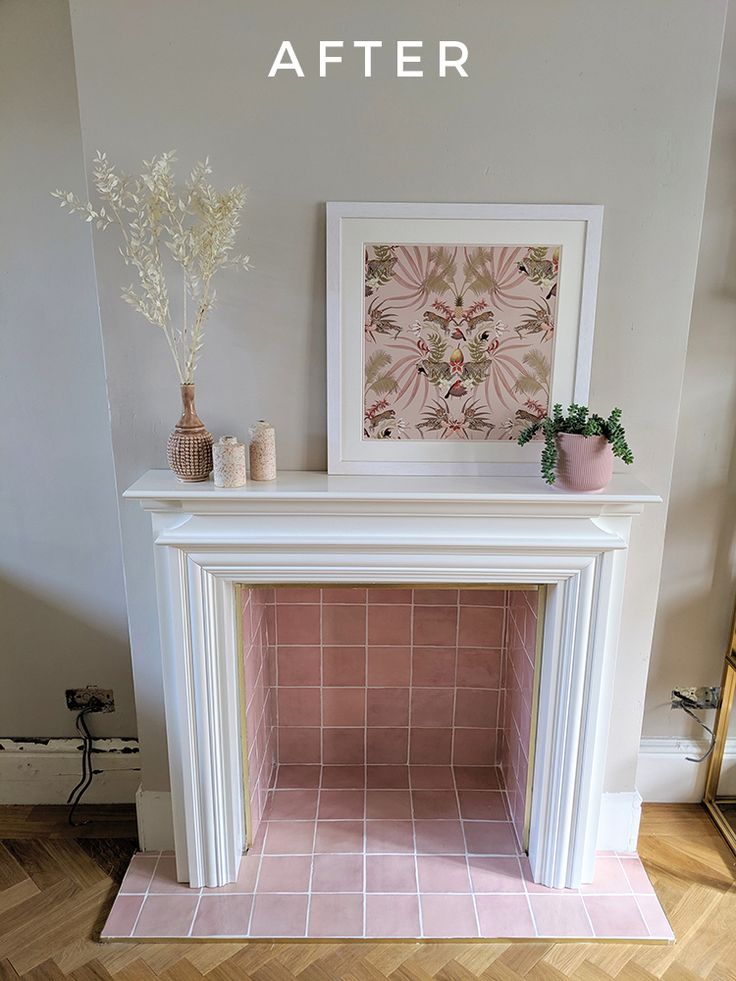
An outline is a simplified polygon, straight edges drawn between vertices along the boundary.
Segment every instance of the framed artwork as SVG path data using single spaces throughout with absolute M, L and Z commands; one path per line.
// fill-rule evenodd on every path
M 547 413 L 553 403 L 587 402 L 589 385 L 603 209 L 599 206 L 347 203 L 327 203 L 328 391 L 329 472 L 347 474 L 511 475 L 537 472 L 541 449 L 536 442 L 520 448 L 515 441 L 523 426 Z

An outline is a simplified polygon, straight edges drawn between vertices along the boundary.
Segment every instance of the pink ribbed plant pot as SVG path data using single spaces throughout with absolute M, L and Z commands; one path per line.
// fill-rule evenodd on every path
M 556 476 L 555 485 L 569 491 L 584 492 L 593 492 L 602 490 L 611 480 L 613 468 L 613 451 L 610 443 L 605 436 L 585 436 L 576 434 L 560 433 L 556 437 L 557 453 Z

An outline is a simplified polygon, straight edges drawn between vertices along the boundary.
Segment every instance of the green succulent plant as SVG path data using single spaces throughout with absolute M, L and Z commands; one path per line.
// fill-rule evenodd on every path
M 564 415 L 561 404 L 554 405 L 552 414 L 536 421 L 525 428 L 518 436 L 518 445 L 526 445 L 540 430 L 544 436 L 544 445 L 541 458 L 541 472 L 544 479 L 548 484 L 554 484 L 556 477 L 557 449 L 555 438 L 558 433 L 563 433 L 587 436 L 604 436 L 611 445 L 614 455 L 630 465 L 633 461 L 633 455 L 627 443 L 625 430 L 621 424 L 621 409 L 617 407 L 613 409 L 607 419 L 595 413 L 591 414 L 588 407 L 572 403 Z

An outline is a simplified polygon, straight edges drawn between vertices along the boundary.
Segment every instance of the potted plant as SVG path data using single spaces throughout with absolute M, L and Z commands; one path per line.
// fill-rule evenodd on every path
M 627 443 L 625 431 L 620 422 L 621 410 L 615 407 L 606 420 L 598 414 L 591 414 L 586 406 L 571 404 L 564 415 L 560 404 L 555 404 L 551 415 L 534 422 L 523 430 L 518 437 L 519 446 L 526 444 L 540 431 L 543 435 L 545 444 L 541 455 L 541 474 L 548 484 L 558 484 L 567 490 L 578 491 L 599 491 L 611 480 L 614 455 L 628 464 L 633 463 L 633 455 Z
M 92 165 L 93 182 L 101 203 L 95 206 L 62 189 L 52 192 L 62 206 L 103 230 L 112 224 L 119 227 L 123 242 L 120 251 L 125 265 L 134 268 L 139 283 L 122 288 L 122 298 L 163 332 L 174 360 L 180 384 L 183 412 L 167 443 L 167 457 L 170 468 L 182 482 L 206 480 L 212 470 L 212 437 L 198 417 L 194 403 L 194 374 L 202 347 L 205 321 L 216 300 L 212 282 L 215 272 L 226 267 L 249 269 L 249 257 L 234 254 L 233 249 L 246 194 L 240 185 L 218 193 L 208 180 L 212 172 L 207 159 L 194 167 L 183 188 L 177 187 L 173 173 L 174 153 L 170 151 L 143 163 L 142 173 L 134 178 L 119 172 L 99 150 Z M 173 280 L 172 265 L 180 282 L 170 290 L 166 272 Z M 172 314 L 173 298 L 181 298 L 180 307 Z

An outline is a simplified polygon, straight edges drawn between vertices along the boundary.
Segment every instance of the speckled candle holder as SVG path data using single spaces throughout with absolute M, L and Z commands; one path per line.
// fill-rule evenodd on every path
M 250 428 L 249 433 L 251 439 L 249 449 L 250 475 L 252 480 L 262 481 L 275 479 L 277 475 L 276 464 L 275 431 L 268 421 L 260 420 L 257 424 Z

